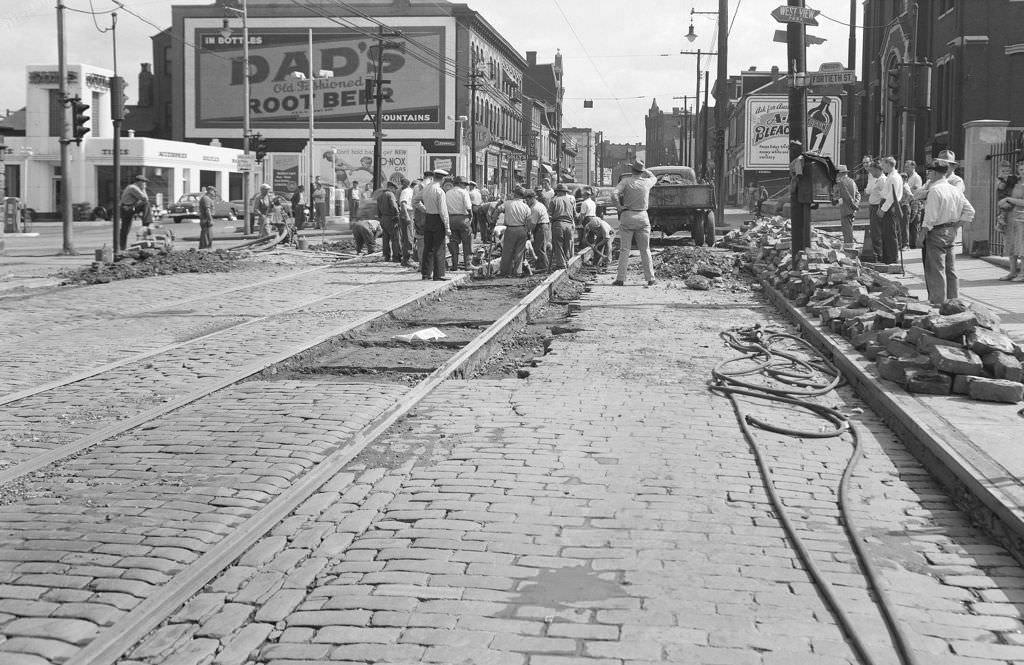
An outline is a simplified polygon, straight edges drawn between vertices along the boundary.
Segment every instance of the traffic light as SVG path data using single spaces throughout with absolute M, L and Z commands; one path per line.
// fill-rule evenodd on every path
M 252 138 L 254 143 L 255 159 L 256 163 L 262 163 L 268 151 L 267 145 L 261 134 L 254 134 Z
M 887 70 L 887 99 L 893 104 L 898 104 L 900 99 L 901 83 L 901 70 L 898 66 Z
M 85 103 L 77 96 L 70 99 L 72 115 L 72 125 L 73 129 L 72 134 L 74 142 L 80 146 L 83 136 L 91 130 L 85 125 L 91 118 L 84 113 L 91 107 Z

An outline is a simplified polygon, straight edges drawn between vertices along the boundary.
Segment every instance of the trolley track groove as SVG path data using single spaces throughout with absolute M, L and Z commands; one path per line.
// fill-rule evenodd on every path
M 85 646 L 65 661 L 65 665 L 103 665 L 115 663 L 147 634 L 171 616 L 178 608 L 324 485 L 335 477 L 341 469 L 449 378 L 465 376 L 486 359 L 496 345 L 506 336 L 531 320 L 535 312 L 547 306 L 557 286 L 569 280 L 568 272 L 577 268 L 583 254 L 575 256 L 568 269 L 553 273 L 494 321 L 427 376 L 372 418 L 358 431 L 344 436 L 343 443 L 259 508 L 234 529 L 114 623 L 102 630 Z M 358 328 L 366 328 L 378 320 L 406 311 L 438 296 L 439 291 L 435 290 L 402 303 L 384 315 L 376 314 L 345 330 L 329 335 L 297 352 L 304 355 L 310 354 L 315 347 L 328 345 L 340 334 L 348 336 Z M 157 416 L 148 412 L 145 418 L 132 419 L 132 428 Z M 275 364 L 266 359 L 260 362 L 261 370 L 248 372 L 248 377 Z M 442 291 L 450 291 L 465 279 L 457 279 L 445 285 Z M 176 408 L 200 397 L 191 395 L 172 407 Z M 278 354 L 277 363 L 292 358 L 294 354 Z

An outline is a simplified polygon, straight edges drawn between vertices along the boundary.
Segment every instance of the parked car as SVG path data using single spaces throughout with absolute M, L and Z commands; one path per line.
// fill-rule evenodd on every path
M 203 192 L 185 194 L 180 197 L 178 201 L 168 207 L 167 214 L 176 224 L 185 218 L 199 218 L 199 200 Z M 231 220 L 235 220 L 237 216 L 237 210 L 233 204 L 217 197 L 214 203 L 214 218 L 225 218 Z
M 597 213 L 599 217 L 603 217 L 608 214 L 617 214 L 617 208 L 615 200 L 613 198 L 614 188 L 608 187 L 600 187 L 595 189 L 595 201 L 597 208 Z

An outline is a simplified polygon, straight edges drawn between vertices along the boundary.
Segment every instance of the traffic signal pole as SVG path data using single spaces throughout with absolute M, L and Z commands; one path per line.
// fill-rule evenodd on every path
M 59 142 L 60 150 L 61 178 L 62 255 L 75 255 L 72 220 L 71 183 L 72 179 L 69 172 L 69 145 L 70 141 L 68 115 L 66 110 L 69 100 L 67 94 L 67 66 L 66 61 L 64 20 L 65 6 L 63 0 L 58 0 L 56 5 L 57 13 L 58 61 L 59 96 L 64 109 L 64 120 L 61 124 L 61 133 Z
M 789 109 L 789 157 L 791 163 L 801 157 L 805 149 L 806 87 L 797 84 L 797 74 L 802 75 L 806 70 L 805 29 L 803 24 L 796 22 L 789 22 L 787 26 L 787 58 L 789 65 L 790 86 L 788 103 Z M 799 203 L 796 178 L 791 177 L 790 197 L 791 219 L 791 247 L 792 269 L 797 270 L 799 263 L 799 252 L 810 246 L 810 210 Z M 804 0 L 788 0 L 788 6 L 804 8 Z

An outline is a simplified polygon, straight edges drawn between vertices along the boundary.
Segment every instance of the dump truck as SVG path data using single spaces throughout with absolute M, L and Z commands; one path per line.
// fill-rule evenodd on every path
M 715 192 L 712 183 L 698 182 L 693 169 L 686 166 L 668 166 L 651 167 L 647 169 L 657 177 L 657 183 L 650 192 L 648 214 L 653 230 L 658 230 L 667 236 L 685 229 L 689 230 L 696 246 L 713 245 L 715 241 Z

